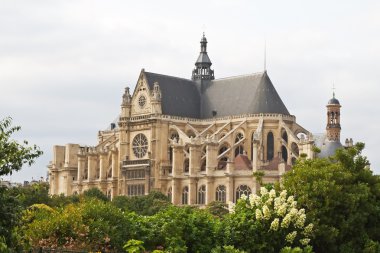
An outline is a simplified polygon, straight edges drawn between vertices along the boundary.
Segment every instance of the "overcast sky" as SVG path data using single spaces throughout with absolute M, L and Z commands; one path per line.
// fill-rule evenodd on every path
M 199 51 L 199 41 L 204 30 L 208 41 L 208 50 L 216 78 L 252 73 L 262 71 L 265 40 L 267 45 L 267 67 L 270 78 L 291 114 L 296 115 L 298 123 L 313 133 L 324 133 L 326 121 L 326 103 L 332 96 L 332 85 L 336 86 L 336 96 L 341 102 L 342 143 L 348 137 L 366 143 L 366 153 L 376 174 L 380 174 L 380 157 L 377 152 L 379 148 L 380 112 L 378 103 L 380 99 L 380 1 L 303 1 L 231 1 L 152 1 L 99 1 L 93 0 L 35 1 L 0 0 L 0 118 L 11 116 L 15 125 L 22 125 L 22 130 L 16 137 L 21 140 L 25 139 L 40 146 L 44 153 L 32 167 L 26 167 L 20 172 L 12 175 L 11 181 L 21 181 L 46 176 L 47 165 L 52 158 L 52 147 L 57 144 L 76 143 L 88 145 L 96 144 L 98 130 L 106 129 L 119 113 L 122 94 L 125 86 L 134 88 L 141 68 L 153 72 L 189 78 Z

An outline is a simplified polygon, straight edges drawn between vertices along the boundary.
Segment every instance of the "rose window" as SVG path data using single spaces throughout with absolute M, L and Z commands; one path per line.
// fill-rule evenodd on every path
M 144 107 L 146 103 L 146 99 L 145 96 L 140 96 L 138 100 L 138 103 L 141 108 L 143 108 Z
M 145 135 L 141 134 L 139 134 L 134 137 L 133 142 L 132 141 L 134 155 L 138 158 L 140 158 L 144 157 L 147 152 L 148 148 L 148 141 Z

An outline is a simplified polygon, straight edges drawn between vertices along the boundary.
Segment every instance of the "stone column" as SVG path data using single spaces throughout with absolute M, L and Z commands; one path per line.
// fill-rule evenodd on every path
M 78 154 L 78 171 L 77 178 L 78 184 L 81 184 L 83 180 L 83 175 L 85 168 L 85 160 L 86 158 L 84 154 Z
M 206 187 L 206 205 L 212 202 L 213 201 L 215 201 L 215 195 L 214 182 L 213 178 L 207 178 Z
M 100 173 L 99 177 L 101 181 L 106 180 L 107 163 L 107 153 L 105 152 L 100 152 L 99 154 L 100 162 L 99 160 L 100 166 Z
M 192 205 L 197 204 L 197 183 L 195 179 L 196 178 L 190 178 L 189 185 L 189 205 Z
M 91 154 L 88 154 L 88 181 L 93 181 L 95 177 L 95 171 L 97 164 L 97 154 L 93 153 L 89 153 Z
M 253 172 L 257 171 L 257 170 L 258 162 L 257 164 L 258 156 L 258 143 L 255 141 L 254 141 L 252 149 L 252 168 Z
M 118 178 L 119 174 L 119 165 L 118 152 L 119 151 L 115 148 L 111 150 L 112 162 L 112 177 L 113 179 Z
M 232 202 L 234 202 L 234 178 L 232 176 L 228 176 L 227 180 L 226 191 L 226 201 L 227 203 Z
M 178 144 L 174 144 L 173 147 L 173 157 L 172 168 L 172 172 L 173 178 L 183 175 L 184 156 L 183 150 L 183 146 Z
M 214 142 L 208 142 L 206 148 L 206 174 L 209 175 L 213 174 L 213 173 L 217 166 L 217 150 L 218 144 Z
M 190 176 L 195 176 L 199 171 L 200 173 L 201 157 L 201 149 L 200 151 L 201 146 L 199 145 L 191 144 L 189 149 L 190 153 L 189 166 L 189 172 Z
M 179 188 L 180 185 L 179 184 L 178 179 L 174 178 L 173 177 L 172 184 L 172 202 L 174 205 L 178 205 L 181 204 L 181 200 L 182 192 Z

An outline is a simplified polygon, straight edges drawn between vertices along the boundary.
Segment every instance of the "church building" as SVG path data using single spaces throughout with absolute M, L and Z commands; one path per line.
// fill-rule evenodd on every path
M 49 172 L 50 194 L 80 194 L 95 186 L 111 198 L 120 195 L 134 196 L 147 194 L 153 190 L 160 191 L 168 196 L 172 203 L 178 205 L 204 205 L 213 201 L 234 202 L 243 194 L 248 195 L 261 187 L 253 176 L 253 172 L 264 172 L 263 183 L 277 182 L 285 172 L 291 170 L 292 165 L 302 153 L 309 158 L 332 155 L 336 149 L 342 147 L 340 140 L 340 103 L 334 96 L 327 104 L 327 121 L 326 134 L 317 138 L 297 123 L 295 116 L 290 114 L 271 81 L 266 71 L 245 75 L 216 79 L 207 50 L 207 38 L 203 35 L 200 44 L 200 52 L 190 79 L 171 76 L 148 72 L 142 69 L 133 92 L 127 87 L 122 96 L 120 114 L 107 130 L 99 131 L 97 146 L 83 146 L 76 144 L 67 144 L 63 146 L 54 146 L 53 159 L 48 167 Z M 319 146 L 322 151 L 318 154 L 314 153 L 314 146 Z

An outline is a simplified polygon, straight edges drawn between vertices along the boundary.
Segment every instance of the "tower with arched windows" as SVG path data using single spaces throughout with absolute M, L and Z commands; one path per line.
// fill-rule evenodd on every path
M 260 185 L 251 174 L 257 171 L 264 171 L 263 183 L 276 183 L 285 172 L 290 170 L 295 160 L 303 154 L 310 158 L 314 158 L 313 147 L 316 143 L 311 133 L 298 124 L 294 115 L 290 114 L 274 86 L 266 71 L 231 77 L 215 78 L 207 51 L 207 40 L 204 34 L 200 43 L 201 49 L 190 79 L 159 74 L 141 70 L 132 94 L 127 86 L 124 91 L 119 115 L 109 128 L 98 132 L 98 143 L 94 146 L 83 146 L 76 144 L 68 144 L 64 146 L 54 146 L 54 157 L 49 167 L 50 193 L 69 195 L 82 192 L 90 188 L 97 187 L 112 198 L 118 195 L 134 196 L 147 194 L 154 190 L 164 192 L 175 205 L 205 205 L 213 201 L 234 202 L 243 195 L 254 193 Z M 335 96 L 328 103 L 327 143 L 338 143 L 340 136 L 340 105 Z

